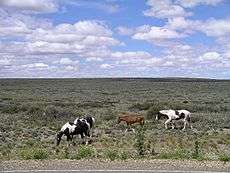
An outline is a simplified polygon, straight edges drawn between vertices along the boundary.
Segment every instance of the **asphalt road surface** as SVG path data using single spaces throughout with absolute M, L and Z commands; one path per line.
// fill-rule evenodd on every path
M 208 173 L 206 172 L 215 173 L 229 173 L 227 172 L 208 171 L 197 171 L 173 170 L 174 171 L 170 170 L 108 170 L 104 169 L 106 170 L 17 170 L 3 171 L 3 173 L 27 173 L 31 172 L 36 173 L 70 173 L 80 173 L 78 172 L 85 173 Z
M 0 162 L 0 172 L 9 173 L 26 173 L 30 172 L 37 173 L 72 173 L 116 173 L 148 173 L 152 172 L 157 173 L 208 173 L 206 172 L 215 173 L 225 173 L 230 172 L 230 162 L 225 162 L 227 163 L 216 161 L 203 161 L 181 160 L 136 160 L 120 161 L 116 161 L 110 162 L 112 161 L 98 160 L 51 160 L 37 161 L 31 160 L 27 161 L 17 160 L 12 161 L 4 161 Z

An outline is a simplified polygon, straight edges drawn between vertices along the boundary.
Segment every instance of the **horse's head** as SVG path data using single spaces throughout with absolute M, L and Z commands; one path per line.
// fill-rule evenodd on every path
M 62 137 L 63 133 L 61 130 L 60 132 L 58 132 L 56 137 L 56 141 L 57 147 L 59 145 Z
M 156 115 L 155 119 L 158 120 L 159 120 L 160 116 L 160 112 L 159 111 Z
M 119 124 L 121 121 L 121 117 L 118 117 L 117 123 Z

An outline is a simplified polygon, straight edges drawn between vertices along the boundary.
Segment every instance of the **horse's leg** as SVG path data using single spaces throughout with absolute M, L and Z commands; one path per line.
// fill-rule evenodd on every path
M 171 119 L 167 119 L 169 120 L 166 120 L 165 124 L 165 128 L 168 129 L 168 123 L 172 122 L 171 121 Z
M 193 129 L 191 121 L 191 117 L 189 116 L 187 120 L 189 125 L 191 129 Z
M 187 120 L 184 120 L 184 126 L 182 130 L 185 130 L 187 123 L 188 123 Z
M 172 120 L 172 129 L 175 129 L 175 120 Z
M 126 124 L 127 122 L 127 127 L 125 131 L 125 134 L 128 130 L 129 128 L 130 130 L 130 125 L 127 121 Z
M 71 136 L 72 140 L 71 138 L 73 145 L 74 147 L 76 145 L 75 140 L 76 142 L 76 137 L 74 137 L 74 135 Z
M 82 144 L 83 144 L 87 143 L 85 142 L 85 138 L 83 137 L 85 137 L 84 133 L 79 134 L 81 135 Z
M 131 127 L 132 132 L 135 133 L 135 129 Z M 130 124 L 130 126 L 131 126 L 131 125 Z
M 133 133 L 135 133 L 135 129 L 133 127 L 132 129 Z
M 58 133 L 56 139 L 56 145 L 58 146 L 60 143 L 62 137 L 64 133 L 61 131 L 59 132 Z
M 86 144 L 87 146 L 91 137 L 90 133 L 90 129 L 89 131 L 88 129 L 85 135 L 86 139 L 85 138 L 86 142 Z
M 68 134 L 67 137 L 67 143 L 68 141 L 67 147 L 71 146 L 70 145 L 71 137 L 72 136 Z

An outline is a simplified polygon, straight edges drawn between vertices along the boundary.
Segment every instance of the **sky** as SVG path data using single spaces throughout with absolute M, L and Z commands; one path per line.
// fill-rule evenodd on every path
M 230 0 L 115 0 L 4 0 L 0 0 L 0 78 L 60 78 L 127 77 L 190 77 L 205 78 L 230 79 Z

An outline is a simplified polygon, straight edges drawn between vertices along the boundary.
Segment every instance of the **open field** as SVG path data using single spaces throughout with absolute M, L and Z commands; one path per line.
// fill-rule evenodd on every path
M 25 159 L 71 159 L 94 158 L 102 159 L 119 160 L 146 158 L 151 159 L 189 159 L 230 161 L 230 81 L 222 81 L 198 79 L 0 79 L 0 160 Z M 62 125 L 68 121 L 73 121 L 77 116 L 82 116 L 87 113 L 94 115 L 96 119 L 92 142 L 89 146 L 78 145 L 67 148 L 65 138 L 57 149 L 55 145 L 55 135 Z M 192 112 L 192 122 L 195 129 L 183 131 L 179 130 L 181 123 L 177 124 L 178 129 L 172 130 L 164 130 L 163 121 L 155 122 L 155 113 L 161 109 L 187 109 Z M 128 111 L 137 112 L 143 114 L 147 120 L 144 127 L 135 126 L 137 132 L 135 134 L 131 132 L 124 133 L 126 126 L 123 124 L 117 124 L 117 114 L 122 111 Z

